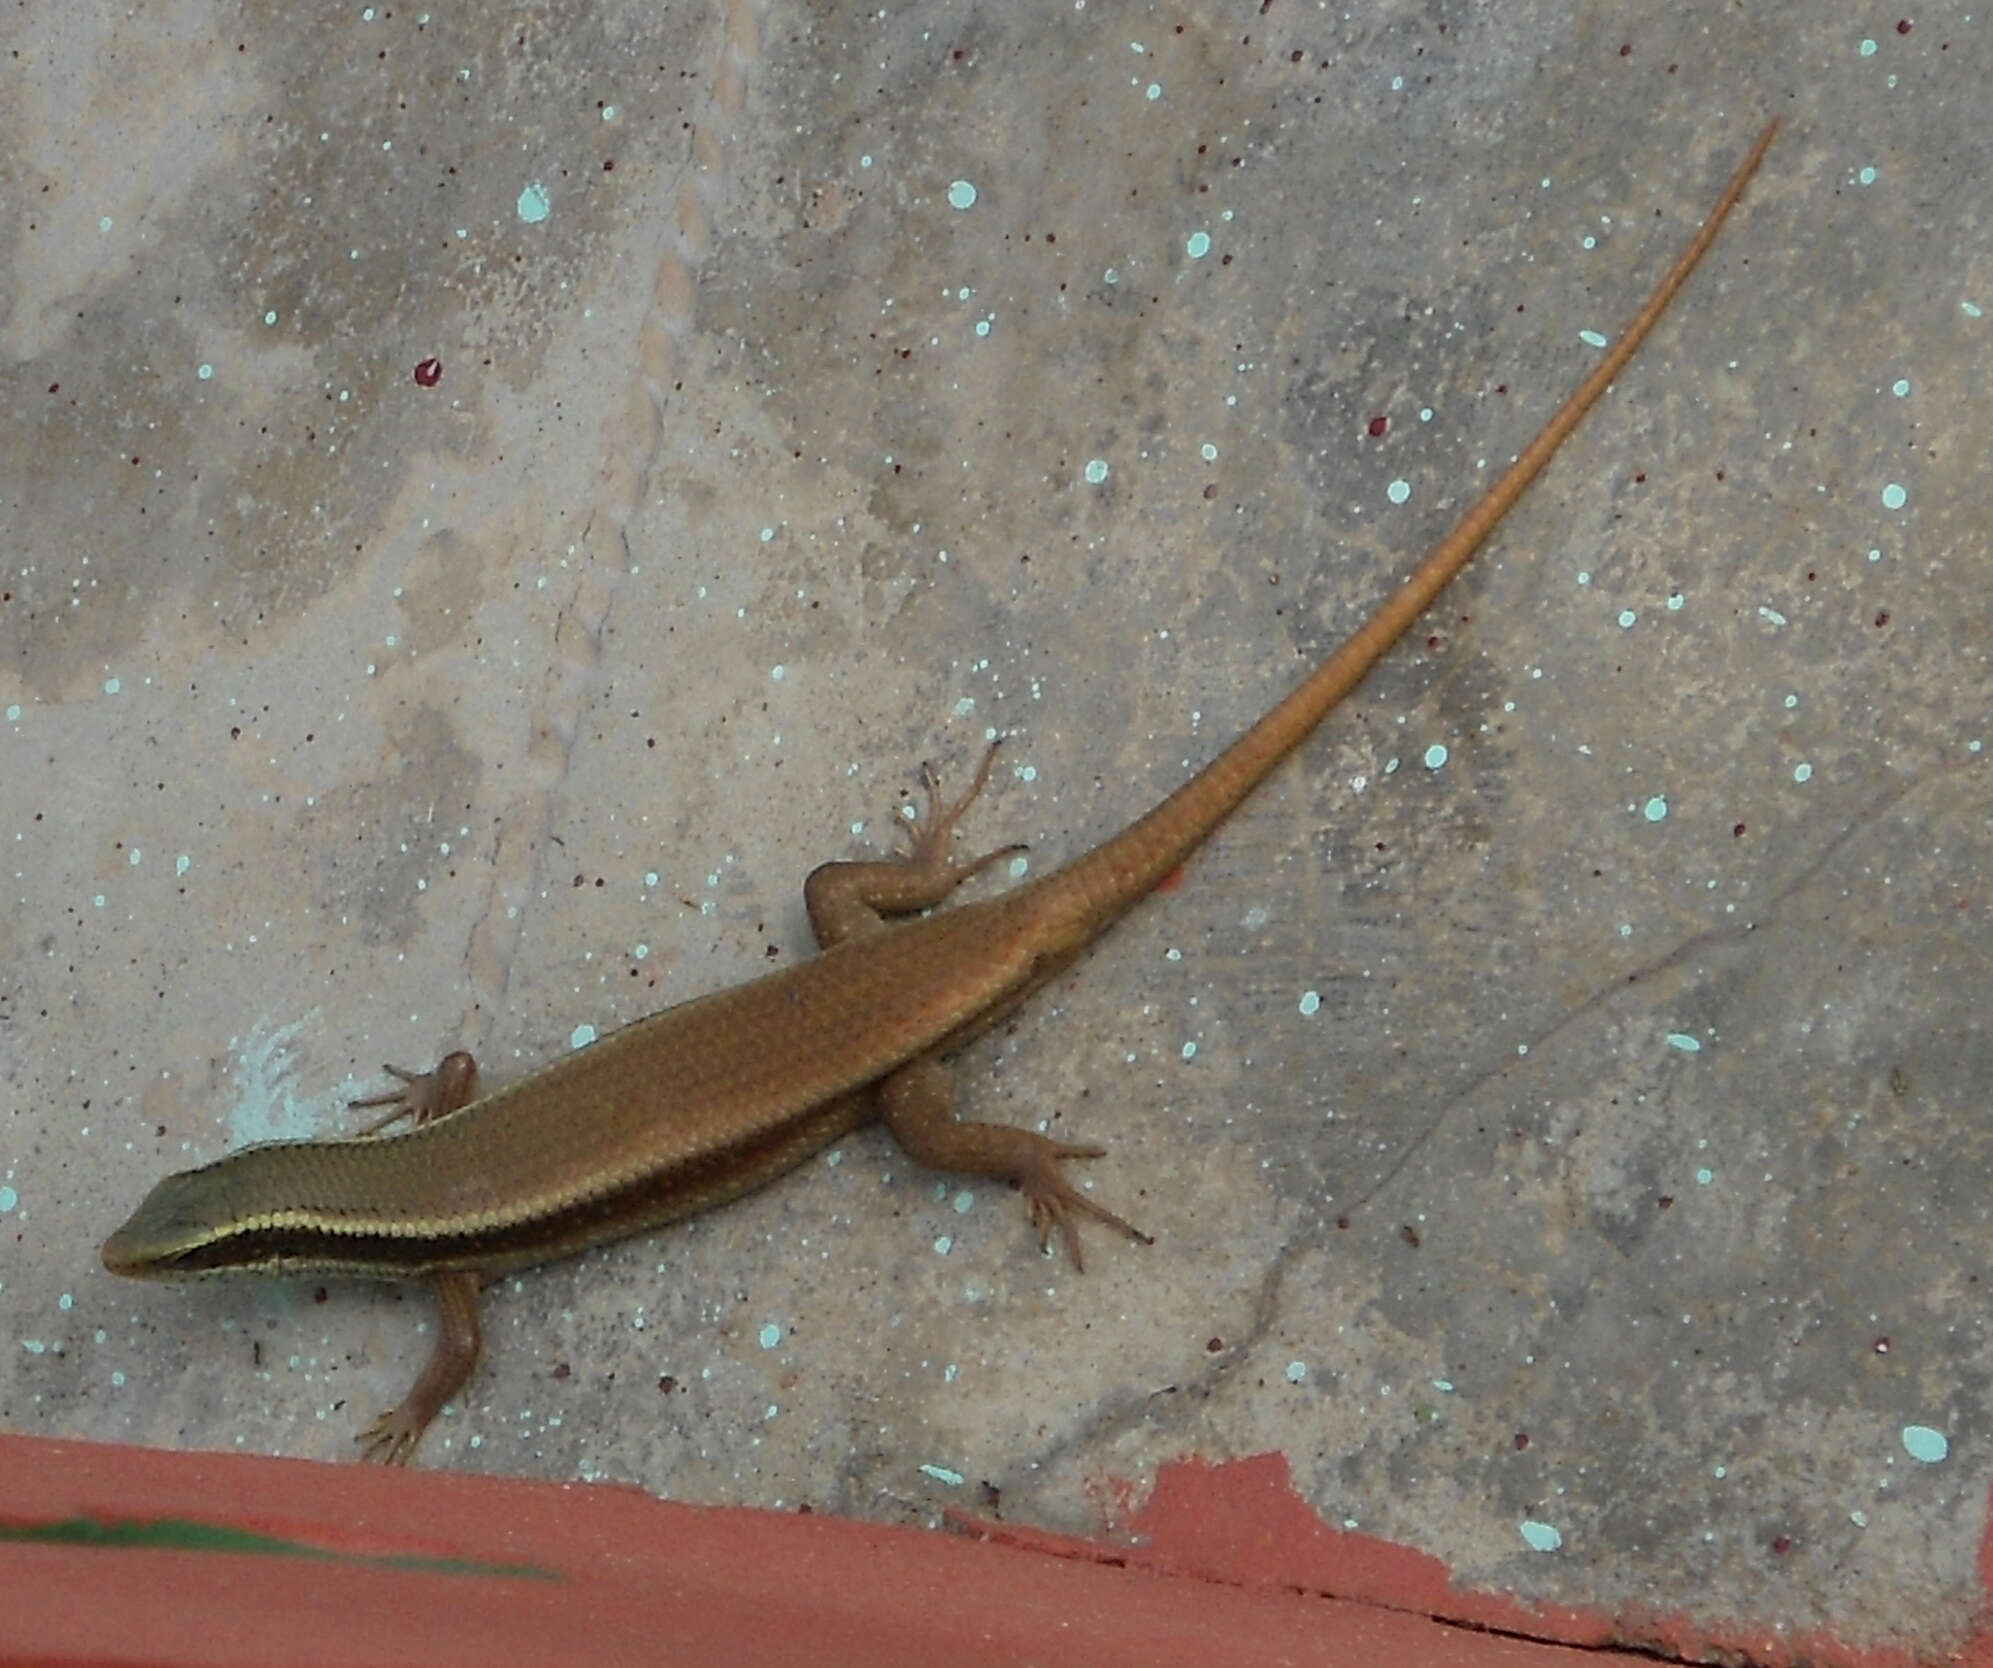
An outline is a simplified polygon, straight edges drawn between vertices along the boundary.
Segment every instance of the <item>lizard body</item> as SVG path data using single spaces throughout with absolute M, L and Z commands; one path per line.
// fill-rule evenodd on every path
M 478 1357 L 478 1281 L 703 1211 L 766 1183 L 870 1118 L 883 1118 L 908 1154 L 935 1167 L 1010 1179 L 1022 1188 L 1043 1239 L 1057 1228 L 1078 1263 L 1078 1213 L 1136 1232 L 1063 1178 L 1061 1161 L 1100 1153 L 1009 1126 L 957 1120 L 943 1059 L 1060 972 L 1183 861 L 1354 686 L 1456 574 L 1629 359 L 1708 247 L 1773 139 L 1776 122 L 1765 128 L 1702 227 L 1618 340 L 1511 465 L 1364 624 L 1220 756 L 1151 811 L 1068 865 L 994 898 L 915 918 L 1012 847 L 960 862 L 948 853 L 954 826 L 987 778 L 989 757 L 966 795 L 947 806 L 928 775 L 928 810 L 904 859 L 823 865 L 805 883 L 821 955 L 750 982 L 670 1007 L 479 1098 L 474 1063 L 461 1052 L 379 1101 L 413 1126 L 391 1135 L 268 1143 L 161 1180 L 101 1249 L 113 1273 L 156 1277 L 240 1271 L 434 1281 L 443 1313 L 437 1348 L 408 1396 L 361 1436 L 372 1456 L 405 1461 L 436 1412 L 466 1381 Z

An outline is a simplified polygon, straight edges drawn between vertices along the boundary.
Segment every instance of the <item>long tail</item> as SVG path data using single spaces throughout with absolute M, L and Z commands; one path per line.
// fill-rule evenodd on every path
M 1407 578 L 1345 642 L 1213 762 L 1138 821 L 1040 885 L 1057 891 L 1057 908 L 1097 927 L 1147 894 L 1184 860 L 1367 673 L 1455 576 L 1627 363 L 1715 239 L 1776 135 L 1777 119 L 1765 127 L 1699 231 L 1613 346 L 1525 449 Z

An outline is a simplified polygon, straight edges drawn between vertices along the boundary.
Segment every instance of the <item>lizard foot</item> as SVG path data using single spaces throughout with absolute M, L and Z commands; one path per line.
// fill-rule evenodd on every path
M 909 846 L 901 860 L 914 867 L 953 875 L 958 883 L 968 879 L 994 863 L 1028 849 L 1023 843 L 1008 844 L 965 862 L 952 861 L 948 853 L 949 843 L 963 816 L 984 789 L 1003 737 L 991 742 L 968 789 L 952 805 L 943 800 L 939 776 L 930 763 L 921 765 L 921 779 L 927 802 L 926 814 L 911 821 L 895 816 L 896 829 L 906 837 Z
M 361 1447 L 361 1460 L 389 1465 L 406 1465 L 413 1454 L 430 1420 L 429 1413 L 412 1410 L 406 1400 L 380 1417 L 354 1438 Z
M 1014 1172 L 1014 1178 L 1025 1195 L 1032 1223 L 1038 1232 L 1041 1252 L 1049 1251 L 1051 1234 L 1056 1230 L 1065 1243 L 1077 1272 L 1085 1272 L 1077 1216 L 1090 1216 L 1144 1244 L 1153 1244 L 1153 1238 L 1074 1187 L 1057 1167 L 1062 1160 L 1104 1157 L 1105 1149 L 1096 1145 L 1083 1145 L 1041 1140 L 1028 1160 Z
M 470 1053 L 460 1050 L 451 1052 L 430 1072 L 414 1073 L 388 1063 L 383 1068 L 403 1085 L 378 1095 L 348 1102 L 354 1108 L 385 1106 L 391 1110 L 358 1132 L 361 1136 L 372 1135 L 407 1117 L 418 1127 L 462 1107 L 475 1097 L 477 1072 L 476 1062 Z

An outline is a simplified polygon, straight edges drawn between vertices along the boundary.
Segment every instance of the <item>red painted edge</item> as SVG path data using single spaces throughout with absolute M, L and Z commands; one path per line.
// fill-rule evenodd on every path
M 1900 1647 L 1852 1644 L 1825 1633 L 1790 1634 L 1747 1619 L 1716 1625 L 1639 1607 L 1613 1612 L 1528 1604 L 1509 1595 L 1458 1588 L 1441 1561 L 1414 1548 L 1325 1525 L 1293 1487 L 1285 1456 L 1273 1453 L 1222 1463 L 1188 1459 L 1161 1466 L 1147 1500 L 1109 1531 L 1134 1538 L 1134 1549 L 985 1523 L 983 1530 L 1010 1544 L 1070 1557 L 1109 1556 L 1124 1564 L 1252 1586 L 1280 1586 L 1582 1649 L 1617 1648 L 1665 1658 L 1750 1664 L 1754 1668 L 1909 1668 L 1933 1660 L 1931 1643 Z M 1993 1495 L 1989 1495 L 1988 1524 L 1978 1553 L 1979 1617 L 1969 1634 L 1935 1647 L 1947 1663 L 1993 1668 Z M 975 1520 L 961 1513 L 950 1520 L 965 1528 Z
M 1054 1660 L 1104 1668 L 1162 1661 L 1402 1664 L 1406 1668 L 1574 1668 L 1631 1662 L 1613 1643 L 1771 1664 L 1809 1662 L 1895 1668 L 1908 1654 L 1851 1651 L 1831 1640 L 1764 1639 L 1762 1630 L 1689 1630 L 1658 1620 L 1528 1608 L 1507 1597 L 1456 1590 L 1429 1556 L 1323 1526 L 1294 1492 L 1281 1458 L 1169 1465 L 1123 1526 L 1131 1545 L 1066 1539 L 984 1523 L 952 1536 L 814 1516 L 676 1505 L 625 1487 L 570 1485 L 0 1436 L 0 1661 L 234 1668 L 271 1663 L 356 1665 L 656 1661 L 749 1668 L 786 1662 L 992 1665 Z M 165 1522 L 225 1527 L 290 1545 L 294 1555 L 182 1545 L 122 1546 L 18 1538 L 86 1520 L 101 1527 Z M 1984 1633 L 1961 1643 L 1955 1660 L 1993 1668 Z M 1981 1582 L 1993 1584 L 1993 1549 L 1981 1548 Z

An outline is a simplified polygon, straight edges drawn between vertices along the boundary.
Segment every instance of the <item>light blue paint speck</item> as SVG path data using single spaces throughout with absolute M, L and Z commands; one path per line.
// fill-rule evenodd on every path
M 22 1341 L 24 1350 L 29 1354 L 39 1356 L 47 1353 L 47 1344 L 41 1339 L 25 1339 Z
M 951 1209 L 958 1215 L 966 1214 L 974 1207 L 975 1197 L 973 1190 L 963 1188 L 957 1190 L 949 1202 Z
M 987 338 L 991 331 L 993 320 L 987 318 L 977 321 L 974 327 L 974 333 L 980 338 Z
M 121 680 L 115 676 L 104 680 L 103 693 L 114 696 L 121 693 Z
M 547 219 L 550 212 L 550 199 L 542 182 L 535 181 L 528 184 L 521 192 L 517 200 L 516 211 L 522 221 L 529 224 L 537 224 Z
M 1902 509 L 1907 502 L 1907 491 L 1900 484 L 1891 482 L 1885 485 L 1880 496 L 1884 507 L 1893 511 Z
M 1873 185 L 1878 177 L 1877 170 L 1874 166 L 1866 166 L 1858 170 L 1856 177 L 1858 183 L 1864 187 Z
M 1796 693 L 1788 693 L 1783 700 L 1784 707 L 1788 710 L 1794 709 L 1798 704 L 1798 698 Z
M 1657 795 L 1650 798 L 1642 808 L 1643 817 L 1652 824 L 1665 819 L 1668 814 L 1668 805 L 1664 796 Z
M 777 664 L 770 669 L 770 676 L 772 681 L 781 682 L 786 680 L 786 664 Z
M 1667 1034 L 1665 1039 L 1669 1046 L 1687 1053 L 1698 1053 L 1702 1049 L 1698 1039 L 1691 1035 L 1677 1032 Z
M 1428 770 L 1437 770 L 1443 767 L 1450 755 L 1445 744 L 1435 743 L 1427 748 L 1422 756 L 1422 761 Z
M 1775 626 L 1783 627 L 1788 623 L 1787 618 L 1783 613 L 1767 605 L 1761 605 L 1758 610 L 1759 616 L 1767 622 Z
M 99 221 L 99 227 L 100 233 L 108 233 L 113 227 L 114 223 L 112 218 L 108 216 L 102 216 Z
M 1589 570 L 1580 570 L 1576 576 L 1576 581 L 1581 587 L 1590 585 L 1592 576 Z
M 1595 236 L 1588 234 L 1581 239 L 1581 249 L 1588 252 L 1597 249 L 1597 240 Z
M 1424 423 L 1428 423 L 1432 421 L 1435 415 L 1433 408 L 1429 407 L 1422 407 L 1419 413 L 1419 420 Z
M 18 1208 L 19 1198 L 17 1191 L 12 1186 L 0 1185 L 0 1214 L 11 1213 Z
M 111 1381 L 114 1388 L 122 1388 L 126 1382 L 126 1376 L 122 1370 L 114 1370 L 111 1375 Z
M 1200 455 L 1203 461 L 1210 462 L 1215 461 L 1218 456 L 1218 449 L 1214 444 L 1207 442 L 1200 447 Z
M 1579 331 L 1580 339 L 1587 345 L 1596 349 L 1602 349 L 1608 345 L 1606 337 L 1593 330 L 1586 329 Z
M 975 697 L 966 695 L 958 697 L 953 706 L 952 710 L 955 717 L 960 718 L 966 717 L 974 712 L 976 704 Z
M 1865 1512 L 1858 1509 L 1849 1513 L 1850 1523 L 1859 1528 L 1866 1528 L 1868 1524 L 1868 1518 Z
M 1982 309 L 1976 304 L 1970 301 L 1961 301 L 1961 310 L 1970 318 L 1978 319 L 1983 316 Z
M 632 958 L 640 962 L 648 959 L 650 948 L 646 943 L 639 943 L 632 947 Z
M 1395 506 L 1405 504 L 1411 495 L 1410 484 L 1402 479 L 1395 479 L 1386 486 L 1386 499 Z
M 1808 762 L 1801 762 L 1795 766 L 1793 774 L 1795 782 L 1803 784 L 1810 781 L 1813 771 L 1812 765 Z
M 1707 1167 L 1701 1167 L 1694 1172 L 1694 1180 L 1698 1186 L 1710 1186 L 1713 1181 L 1713 1170 Z
M 597 1039 L 598 1033 L 593 1025 L 585 1022 L 576 1026 L 570 1033 L 569 1045 L 571 1049 L 578 1050 L 591 1044 Z
M 922 1464 L 919 1468 L 921 1472 L 932 1480 L 949 1487 L 961 1487 L 965 1480 L 961 1473 L 930 1464 Z
M 128 866 L 136 867 L 142 862 L 142 852 L 140 848 L 133 848 L 128 854 L 127 860 Z
M 656 888 L 660 883 L 660 875 L 655 871 L 647 871 L 643 877 L 643 885 L 647 888 Z
M 1306 1364 L 1298 1359 L 1289 1362 L 1283 1375 L 1290 1384 L 1299 1384 L 1307 1381 L 1308 1371 Z
M 5 716 L 8 723 L 18 723 L 21 719 L 23 710 L 18 703 L 10 703 L 5 710 Z
M 102 893 L 93 895 L 92 902 L 92 906 L 100 909 L 106 906 L 107 902 L 106 896 Z
M 1907 396 L 1911 389 L 1911 383 L 1906 379 L 1899 379 L 1892 384 L 1891 391 L 1895 397 L 1902 398 Z
M 778 1323 L 768 1322 L 763 1325 L 757 1336 L 760 1345 L 764 1350 L 775 1349 L 782 1339 L 782 1330 Z
M 212 379 L 214 373 L 212 363 L 202 363 L 196 370 L 197 379 L 204 381 Z
M 1671 592 L 1666 601 L 1666 606 L 1669 611 L 1680 611 L 1685 604 L 1685 598 L 1681 592 Z
M 263 321 L 266 326 L 272 326 L 277 322 L 278 316 L 275 310 L 267 310 L 263 316 Z
M 1102 279 L 1103 283 L 1109 286 L 1119 285 L 1120 277 L 1117 268 L 1110 267 L 1104 270 Z
M 1872 564 L 1880 561 L 1882 557 L 1882 553 L 1879 548 L 1871 548 L 1867 554 L 1867 558 Z
M 1901 1438 L 1904 1449 L 1913 1459 L 1926 1464 L 1939 1464 L 1948 1457 L 1948 1440 L 1943 1433 L 1933 1428 L 1919 1425 L 1910 1425 L 1903 1428 Z
M 191 858 L 184 853 L 177 856 L 174 863 L 174 872 L 177 877 L 184 876 L 191 868 Z
M 1864 58 L 1870 58 L 1876 56 L 1878 49 L 1877 43 L 1871 38 L 1864 38 L 1859 44 L 1859 55 Z
M 946 195 L 949 205 L 958 211 L 965 211 L 973 207 L 978 198 L 977 188 L 968 180 L 957 180 L 950 183 L 947 189 Z
M 605 104 L 601 112 L 601 119 L 606 123 L 614 122 L 619 114 L 618 108 L 612 104 Z
M 1637 621 L 1638 616 L 1636 611 L 1631 609 L 1623 609 L 1617 616 L 1617 623 L 1621 629 L 1630 629 Z
M 1155 83 L 1150 83 L 1144 90 L 1145 99 L 1152 102 L 1160 99 L 1162 92 L 1160 85 Z
M 1523 1520 L 1519 1525 L 1519 1531 L 1526 1544 L 1531 1550 L 1541 1553 L 1555 1552 L 1562 1548 L 1562 1535 L 1554 1526 L 1534 1520 Z
M 1320 1011 L 1321 997 L 1317 990 L 1311 989 L 1304 992 L 1298 1004 L 1298 1010 L 1303 1017 L 1311 1017 Z
M 1195 1057 L 1198 1046 L 1193 1040 L 1182 1045 L 1181 1051 L 1181 1058 L 1187 1061 Z
M 1096 458 L 1088 461 L 1084 467 L 1084 479 L 1091 485 L 1100 485 L 1108 477 L 1109 467 L 1105 460 Z
M 775 535 L 775 528 L 767 526 L 760 529 L 758 536 L 759 541 L 765 544 L 771 542 Z
M 1203 258 L 1210 252 L 1211 240 L 1206 232 L 1201 230 L 1192 234 L 1186 243 L 1186 254 L 1194 260 Z

